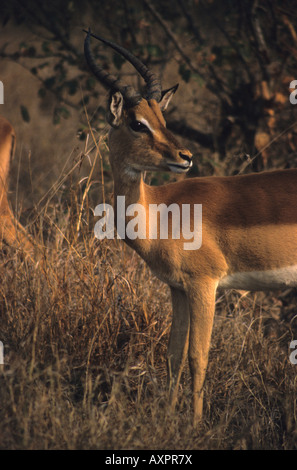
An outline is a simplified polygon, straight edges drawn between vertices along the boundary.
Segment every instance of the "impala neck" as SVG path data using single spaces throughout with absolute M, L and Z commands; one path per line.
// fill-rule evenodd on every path
M 132 172 L 124 168 L 113 168 L 114 190 L 115 203 L 117 196 L 125 196 L 125 202 L 126 206 L 132 204 L 139 203 L 144 204 L 146 199 L 145 195 L 146 191 L 146 186 L 143 180 L 143 174 L 140 172 Z
M 131 218 L 125 214 L 128 207 L 133 204 L 140 204 L 145 207 L 147 213 L 147 209 L 149 201 L 149 191 L 150 187 L 145 184 L 143 180 L 143 174 L 140 172 L 134 173 L 127 171 L 123 168 L 113 168 L 114 186 L 114 211 L 115 225 L 119 234 L 119 224 L 122 227 L 126 227 Z M 150 244 L 148 239 L 141 239 L 137 238 L 133 240 L 126 236 L 125 241 L 127 244 L 137 251 L 139 255 L 145 258 L 150 248 Z M 118 196 L 125 196 L 124 209 L 124 214 L 123 211 L 123 205 L 118 198 Z

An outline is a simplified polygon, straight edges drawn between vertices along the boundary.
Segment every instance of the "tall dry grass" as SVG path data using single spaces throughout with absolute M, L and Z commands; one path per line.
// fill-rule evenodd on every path
M 295 291 L 273 294 L 247 294 L 232 292 L 218 295 L 216 316 L 205 389 L 205 411 L 203 423 L 197 430 L 192 428 L 190 375 L 187 366 L 181 380 L 179 403 L 175 414 L 168 414 L 166 387 L 166 352 L 171 319 L 171 308 L 168 288 L 154 278 L 142 260 L 119 240 L 96 240 L 93 234 L 94 220 L 91 209 L 104 198 L 109 199 L 111 181 L 103 183 L 106 161 L 97 148 L 92 158 L 93 173 L 100 177 L 95 185 L 91 179 L 79 179 L 77 159 L 32 214 L 31 232 L 44 244 L 42 269 L 24 260 L 9 247 L 2 253 L 0 263 L 0 338 L 5 348 L 5 367 L 0 376 L 0 449 L 293 449 L 297 447 L 296 366 L 289 362 L 290 340 L 297 339 Z

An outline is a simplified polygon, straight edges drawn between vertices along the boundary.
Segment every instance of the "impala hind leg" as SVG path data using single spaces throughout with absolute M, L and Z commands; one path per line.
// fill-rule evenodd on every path
M 170 397 L 170 408 L 172 412 L 176 404 L 180 378 L 187 354 L 188 350 L 189 328 L 190 321 L 187 295 L 182 291 L 171 287 L 173 314 L 167 357 L 168 373 L 168 385 Z
M 21 224 L 17 221 L 9 207 L 6 198 L 2 200 L 0 211 L 0 248 L 3 240 L 9 245 L 14 247 L 18 249 L 24 253 L 31 256 L 33 254 L 34 248 L 25 230 Z
M 193 400 L 194 417 L 193 422 L 195 426 L 202 419 L 203 403 L 203 388 L 208 361 L 208 355 L 210 346 L 215 308 L 215 299 L 217 282 L 208 279 L 201 281 L 195 290 L 193 285 L 189 294 L 190 321 L 189 344 L 189 364 L 192 378 Z

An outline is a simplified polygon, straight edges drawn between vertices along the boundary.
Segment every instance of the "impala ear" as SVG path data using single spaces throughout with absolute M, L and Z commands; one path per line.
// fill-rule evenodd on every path
M 174 94 L 178 88 L 179 84 L 178 84 L 173 87 L 169 89 L 162 91 L 161 99 L 159 103 L 159 104 L 161 111 L 162 111 L 166 110 L 171 99 Z
M 123 111 L 124 101 L 122 94 L 120 92 L 116 92 L 112 94 L 111 93 L 109 100 L 109 108 L 107 116 L 107 120 L 112 127 L 119 127 L 120 124 L 122 120 L 122 115 Z

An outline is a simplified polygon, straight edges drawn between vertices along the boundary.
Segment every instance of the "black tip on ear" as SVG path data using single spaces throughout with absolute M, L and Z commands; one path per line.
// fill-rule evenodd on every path
M 161 99 L 159 103 L 160 107 L 160 108 L 162 111 L 166 110 L 169 103 L 172 97 L 175 93 L 177 90 L 179 86 L 179 84 L 176 84 L 175 86 L 163 91 L 162 92 Z

